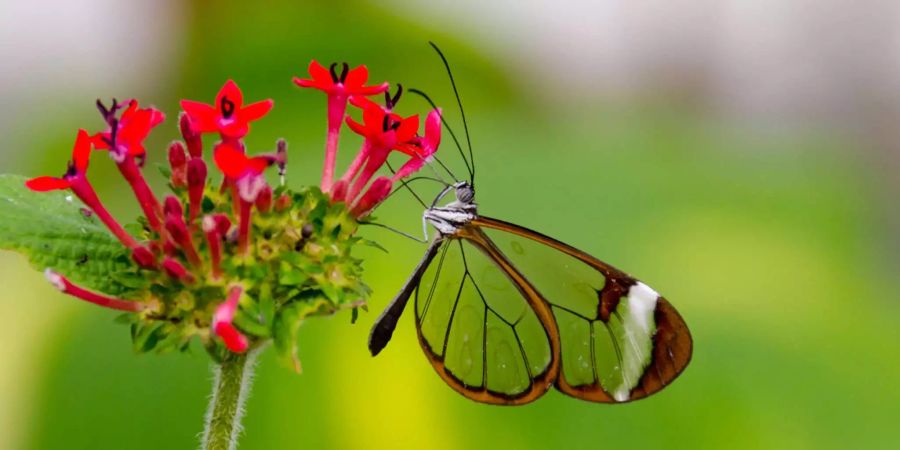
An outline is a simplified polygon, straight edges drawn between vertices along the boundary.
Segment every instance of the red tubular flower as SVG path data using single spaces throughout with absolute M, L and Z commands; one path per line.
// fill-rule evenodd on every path
M 239 286 L 233 286 L 230 290 L 227 299 L 217 307 L 213 317 L 211 327 L 216 335 L 220 337 L 227 348 L 233 352 L 240 353 L 247 351 L 249 344 L 247 337 L 237 330 L 232 323 L 238 306 L 238 303 L 243 292 L 243 288 Z
M 248 133 L 250 122 L 260 119 L 268 113 L 273 106 L 273 101 L 269 99 L 244 106 L 242 92 L 234 81 L 228 80 L 217 95 L 215 106 L 188 100 L 182 100 L 181 105 L 190 120 L 190 128 L 194 133 L 213 132 L 219 132 L 224 141 L 238 141 Z M 192 150 L 191 155 L 198 153 Z
M 358 218 L 362 217 L 368 214 L 390 194 L 394 181 L 386 177 L 380 177 L 375 180 L 367 191 L 353 207 L 351 213 Z
M 143 143 L 152 129 L 164 121 L 165 115 L 160 111 L 154 108 L 139 108 L 137 100 L 130 100 L 127 107 L 119 119 L 114 121 L 109 129 L 93 136 L 95 149 L 108 149 L 113 159 L 117 161 L 127 155 L 135 157 L 142 157 L 146 152 Z M 112 132 L 112 126 L 116 126 L 116 133 Z
M 385 162 L 391 150 L 405 150 L 415 139 L 419 124 L 418 115 L 405 118 L 395 114 L 386 112 L 382 107 L 372 103 L 363 111 L 363 125 L 348 118 L 347 123 L 351 129 L 365 138 L 363 146 L 359 153 L 341 179 L 350 186 L 344 199 L 345 203 L 352 204 L 358 195 L 369 182 L 371 178 Z
M 185 284 L 192 284 L 195 280 L 194 276 L 179 262 L 171 257 L 167 257 L 163 262 L 162 266 L 166 274 L 171 277 L 180 281 Z
M 69 189 L 93 212 L 126 247 L 133 250 L 140 246 L 112 216 L 101 203 L 92 186 L 86 178 L 92 144 L 91 138 L 83 128 L 78 134 L 73 150 L 72 159 L 65 175 L 61 178 L 47 177 L 38 177 L 27 181 L 26 186 L 31 190 L 40 192 L 56 190 Z
M 286 194 L 281 194 L 275 202 L 275 209 L 278 213 L 286 210 L 290 207 L 292 203 L 292 199 L 290 195 Z
M 258 210 L 263 213 L 267 213 L 271 210 L 273 199 L 273 192 L 271 188 L 266 184 L 261 190 L 255 202 L 255 205 Z
M 239 255 L 246 255 L 249 250 L 250 226 L 250 215 L 253 205 L 260 193 L 267 185 L 262 174 L 267 167 L 273 163 L 272 158 L 262 157 L 251 158 L 227 143 L 221 143 L 215 148 L 214 153 L 215 162 L 235 191 L 239 200 L 238 251 Z
M 219 234 L 224 237 L 228 235 L 232 227 L 232 223 L 228 216 L 224 214 L 216 214 L 211 217 L 215 221 L 215 225 Z
M 346 109 L 347 100 L 352 96 L 367 96 L 385 92 L 388 88 L 387 82 L 374 86 L 364 86 L 368 79 L 368 70 L 363 64 L 351 70 L 346 63 L 342 63 L 342 70 L 339 75 L 336 71 L 337 64 L 332 64 L 330 69 L 326 69 L 314 59 L 309 66 L 309 72 L 311 79 L 294 78 L 294 83 L 301 87 L 320 89 L 328 95 L 328 131 L 326 145 L 326 153 L 321 186 L 323 192 L 329 192 L 332 186 L 340 128 Z
M 109 123 L 109 130 L 93 135 L 94 148 L 108 151 L 123 176 L 130 185 L 151 227 L 157 231 L 161 231 L 161 223 L 160 219 L 161 211 L 159 202 L 144 178 L 135 158 L 144 159 L 146 151 L 143 142 L 151 130 L 163 121 L 165 117 L 163 113 L 153 108 L 139 108 L 137 100 L 130 100 L 127 107 L 119 119 L 115 119 L 115 108 L 104 117 Z
M 187 184 L 187 158 L 184 146 L 181 142 L 176 141 L 171 143 L 168 149 L 168 159 L 172 173 L 170 181 L 175 188 L 184 188 Z
M 176 244 L 181 248 L 190 264 L 194 267 L 200 267 L 202 263 L 196 248 L 193 242 L 191 234 L 184 221 L 182 215 L 168 214 L 165 221 L 165 228 Z
M 205 216 L 202 221 L 202 227 L 205 234 L 210 255 L 212 278 L 217 279 L 221 278 L 222 274 L 221 264 L 222 256 L 222 243 L 223 235 L 219 230 L 219 226 L 214 216 Z
M 156 258 L 153 252 L 146 247 L 140 246 L 132 249 L 132 259 L 140 266 L 146 269 L 156 269 L 157 265 Z
M 189 197 L 189 216 L 188 223 L 192 224 L 199 214 L 201 209 L 204 191 L 206 185 L 207 171 L 206 163 L 201 158 L 194 158 L 188 163 L 187 172 L 187 177 Z
M 425 125 L 425 136 L 418 138 L 416 143 L 403 146 L 400 150 L 407 154 L 411 157 L 409 161 L 402 166 L 394 175 L 390 180 L 395 183 L 401 179 L 406 177 L 419 170 L 429 161 L 431 157 L 437 150 L 440 144 L 441 138 L 441 111 L 439 107 L 428 114 Z
M 119 299 L 95 293 L 87 290 L 72 283 L 65 277 L 50 269 L 45 269 L 45 276 L 50 283 L 59 290 L 64 293 L 85 301 L 107 308 L 121 311 L 132 312 L 141 312 L 145 307 L 143 303 Z
M 179 128 L 188 150 L 192 158 L 202 158 L 203 153 L 202 150 L 202 138 L 200 133 L 194 130 L 190 117 L 185 113 L 181 113 L 179 119 Z

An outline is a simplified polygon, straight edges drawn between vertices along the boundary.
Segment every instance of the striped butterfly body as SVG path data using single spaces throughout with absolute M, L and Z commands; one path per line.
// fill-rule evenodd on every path
M 369 350 L 376 356 L 387 344 L 408 301 L 413 298 L 418 338 L 426 357 L 444 381 L 467 398 L 485 403 L 511 405 L 528 403 L 542 396 L 552 385 L 565 394 L 588 401 L 608 403 L 624 402 L 644 398 L 669 385 L 684 369 L 691 358 L 692 340 L 684 321 L 670 303 L 641 282 L 587 254 L 554 239 L 510 223 L 478 215 L 471 184 L 461 181 L 444 190 L 424 213 L 424 218 L 438 233 L 406 284 L 377 320 L 370 335 Z M 435 206 L 453 188 L 457 199 L 444 206 Z

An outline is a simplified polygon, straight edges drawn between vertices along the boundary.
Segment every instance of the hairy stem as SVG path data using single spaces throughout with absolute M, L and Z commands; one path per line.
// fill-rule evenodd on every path
M 243 354 L 231 354 L 220 364 L 214 367 L 213 389 L 205 421 L 205 427 L 202 438 L 201 450 L 233 450 L 237 448 L 237 440 L 242 429 L 241 422 L 244 411 L 244 404 L 248 396 L 258 350 Z

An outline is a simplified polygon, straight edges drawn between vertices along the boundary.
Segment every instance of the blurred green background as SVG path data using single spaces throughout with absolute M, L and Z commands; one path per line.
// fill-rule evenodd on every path
M 289 78 L 303 74 L 310 59 L 368 64 L 374 81 L 388 80 L 428 91 L 462 132 L 445 73 L 426 41 L 438 41 L 454 65 L 476 152 L 480 211 L 551 234 L 642 278 L 676 305 L 695 334 L 694 362 L 674 385 L 651 399 L 620 406 L 589 404 L 552 392 L 533 404 L 513 409 L 476 404 L 451 391 L 433 371 L 417 346 L 411 315 L 404 317 L 389 348 L 374 360 L 366 351 L 367 328 L 413 269 L 425 247 L 375 228 L 362 231 L 389 249 L 389 254 L 366 250 L 366 279 L 374 290 L 369 312 L 351 326 L 349 314 L 309 321 L 301 331 L 302 376 L 293 373 L 263 355 L 247 410 L 241 449 L 683 448 L 781 449 L 822 448 L 897 448 L 900 413 L 900 299 L 897 294 L 896 192 L 890 189 L 883 160 L 896 161 L 892 144 L 858 139 L 866 131 L 835 116 L 795 122 L 764 112 L 756 122 L 719 105 L 730 91 L 708 88 L 711 80 L 662 71 L 637 94 L 624 94 L 614 86 L 592 91 L 576 78 L 582 62 L 560 63 L 570 54 L 591 60 L 591 41 L 555 50 L 531 45 L 542 38 L 538 29 L 522 41 L 507 21 L 545 13 L 524 3 L 508 16 L 490 7 L 447 14 L 452 4 L 344 2 L 137 2 L 129 6 L 98 0 L 89 5 L 61 4 L 30 8 L 4 2 L 4 40 L 19 58 L 4 58 L 2 130 L 6 144 L 0 155 L 0 171 L 32 175 L 62 172 L 77 127 L 100 128 L 92 103 L 98 97 L 137 97 L 164 110 L 170 118 L 150 138 L 151 162 L 163 162 L 165 144 L 178 136 L 174 119 L 179 98 L 211 101 L 226 78 L 236 79 L 249 101 L 273 97 L 276 107 L 247 138 L 251 150 L 270 150 L 279 136 L 290 141 L 289 183 L 295 187 L 318 182 L 325 134 L 325 96 L 296 89 Z M 133 355 L 126 327 L 113 323 L 113 314 L 62 297 L 16 254 L 0 253 L 0 449 L 132 449 L 195 448 L 209 391 L 210 371 L 206 355 Z M 138 211 L 109 162 L 96 157 L 91 173 L 102 196 L 120 218 L 133 217 Z M 421 206 L 400 195 L 378 211 L 382 222 L 416 234 L 420 228 Z M 426 112 L 423 102 L 410 95 L 401 104 L 402 113 Z M 463 168 L 448 138 L 440 153 L 461 173 Z M 345 163 L 355 151 L 356 141 L 346 138 L 341 155 Z M 416 189 L 430 199 L 436 188 L 423 184 Z

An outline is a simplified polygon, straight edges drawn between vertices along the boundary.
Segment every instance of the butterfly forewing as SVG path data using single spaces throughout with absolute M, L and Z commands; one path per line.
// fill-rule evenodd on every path
M 481 246 L 479 242 L 456 238 L 446 238 L 435 260 L 422 277 L 415 294 L 416 321 L 422 347 L 441 377 L 459 392 L 478 401 L 501 404 L 527 403 L 543 394 L 553 381 L 553 338 L 523 290 Z M 549 317 L 545 306 L 544 322 Z
M 642 398 L 663 388 L 675 378 L 689 362 L 692 346 L 690 335 L 682 319 L 670 304 L 650 288 L 620 271 L 572 247 L 527 229 L 493 219 L 479 217 L 470 223 L 464 235 L 481 235 L 498 250 L 500 259 L 505 259 L 539 294 L 549 307 L 558 329 L 561 369 L 555 385 L 564 393 L 587 400 L 602 402 L 619 402 Z

